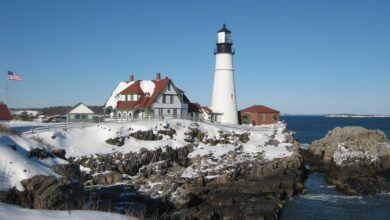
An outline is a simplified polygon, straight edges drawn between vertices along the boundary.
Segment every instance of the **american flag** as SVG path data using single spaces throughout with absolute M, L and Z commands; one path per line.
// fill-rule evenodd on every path
M 11 71 L 8 71 L 7 78 L 9 80 L 23 80 L 23 77 L 22 76 Z

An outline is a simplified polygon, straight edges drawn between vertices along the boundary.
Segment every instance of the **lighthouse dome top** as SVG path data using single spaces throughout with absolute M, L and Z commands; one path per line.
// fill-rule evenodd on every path
M 226 24 L 223 24 L 222 30 L 221 28 L 218 32 L 218 33 L 223 32 L 227 33 L 231 33 L 231 31 L 230 30 L 226 28 Z

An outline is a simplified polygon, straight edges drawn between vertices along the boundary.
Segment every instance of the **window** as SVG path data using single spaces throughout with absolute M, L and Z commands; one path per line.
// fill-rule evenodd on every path
M 81 115 L 82 119 L 86 119 L 87 117 L 87 115 L 85 114 L 83 114 Z
M 176 116 L 177 116 L 177 109 L 173 109 L 173 115 Z
M 168 91 L 172 90 L 171 89 L 171 84 L 168 84 Z
M 163 94 L 163 103 L 166 103 L 166 96 L 167 95 Z
M 174 102 L 174 96 L 172 95 L 170 95 L 170 104 L 173 104 Z
M 162 116 L 163 114 L 163 109 L 161 108 L 159 108 L 159 115 Z
M 170 110 L 168 108 L 167 113 L 170 114 Z
M 80 119 L 81 118 L 80 114 L 75 114 L 75 119 Z

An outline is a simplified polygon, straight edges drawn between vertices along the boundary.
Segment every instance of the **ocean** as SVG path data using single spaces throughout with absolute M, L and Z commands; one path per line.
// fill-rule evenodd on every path
M 281 220 L 293 220 L 298 219 L 302 220 L 309 219 L 351 219 L 355 220 L 360 219 L 390 219 L 390 192 L 372 196 L 347 196 L 336 190 L 334 186 L 328 185 L 325 180 L 323 174 L 317 173 L 311 173 L 305 182 L 305 186 L 310 190 L 308 192 L 297 196 L 288 201 L 283 208 L 281 216 Z M 282 118 L 288 125 L 289 130 L 296 132 L 296 137 L 302 144 L 307 145 L 313 141 L 322 138 L 330 130 L 338 126 L 361 126 L 370 129 L 379 129 L 385 132 L 389 139 L 390 136 L 390 118 L 332 118 L 321 116 L 283 116 Z

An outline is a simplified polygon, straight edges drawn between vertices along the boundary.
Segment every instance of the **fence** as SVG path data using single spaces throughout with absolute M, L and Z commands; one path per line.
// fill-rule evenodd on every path
M 62 129 L 79 128 L 83 128 L 91 126 L 96 125 L 96 123 L 90 122 L 75 122 L 73 123 L 57 123 L 53 124 L 43 125 L 32 126 L 31 129 L 27 130 L 28 131 L 21 132 L 21 136 L 27 136 L 35 134 L 40 132 L 53 130 Z
M 23 136 L 27 136 L 35 134 L 40 132 L 54 130 L 62 129 L 79 128 L 84 128 L 92 126 L 97 124 L 99 122 L 75 122 L 71 123 L 60 123 L 44 125 L 33 126 L 28 130 L 20 133 Z M 254 127 L 250 125 L 238 125 L 230 124 L 215 122 L 210 122 L 202 120 L 194 121 L 190 119 L 186 118 L 176 117 L 164 117 L 167 119 L 180 119 L 185 120 L 202 123 L 210 125 L 223 127 L 227 128 L 244 130 L 249 131 L 268 131 L 275 128 L 272 125 L 264 127 L 265 126 L 259 127 Z M 149 117 L 145 118 L 129 119 L 105 118 L 101 123 L 127 123 L 140 121 L 151 120 L 160 120 L 164 119 L 163 117 Z

